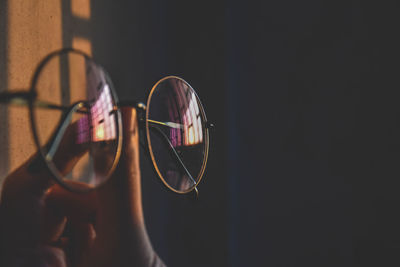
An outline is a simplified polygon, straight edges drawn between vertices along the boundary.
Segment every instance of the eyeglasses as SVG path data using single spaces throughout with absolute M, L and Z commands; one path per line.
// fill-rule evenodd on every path
M 120 107 L 129 106 L 137 109 L 139 128 L 145 132 L 145 146 L 153 164 L 154 169 L 165 186 L 173 192 L 183 194 L 195 191 L 205 171 L 209 148 L 209 129 L 214 126 L 207 121 L 203 107 L 198 96 L 192 87 L 180 77 L 168 76 L 157 82 L 149 92 L 146 105 L 138 102 L 119 102 L 112 81 L 104 69 L 85 53 L 72 49 L 63 49 L 51 53 L 42 60 L 35 71 L 29 91 L 7 92 L 0 94 L 0 103 L 23 105 L 29 106 L 32 132 L 42 162 L 46 164 L 58 183 L 71 191 L 80 192 L 87 191 L 102 185 L 110 178 L 120 158 L 123 137 Z M 80 184 L 88 185 L 83 188 Z

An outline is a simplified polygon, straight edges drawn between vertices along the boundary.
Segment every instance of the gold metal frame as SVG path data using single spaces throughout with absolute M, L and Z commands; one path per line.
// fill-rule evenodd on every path
M 204 109 L 200 100 L 196 92 L 188 82 L 181 78 L 177 76 L 168 76 L 159 80 L 152 88 L 147 98 L 145 123 L 146 127 L 146 136 L 148 147 L 149 153 L 154 167 L 159 177 L 165 186 L 172 191 L 179 194 L 186 194 L 194 190 L 195 190 L 197 195 L 197 186 L 202 179 L 204 173 L 208 158 L 209 146 L 209 130 L 206 126 L 207 120 Z M 201 112 L 203 119 L 203 124 L 205 124 L 203 128 L 205 132 L 205 151 L 202 164 L 201 169 L 195 180 L 197 180 L 196 184 L 187 190 L 183 191 L 176 190 L 167 183 L 157 166 L 153 152 L 151 144 L 149 128 L 149 107 L 151 100 L 152 95 L 159 84 L 165 80 L 170 78 L 174 78 L 178 79 L 187 84 L 194 93 L 199 104 L 199 108 Z
M 115 103 L 114 108 L 117 112 L 118 128 L 118 142 L 116 154 L 114 160 L 110 169 L 106 177 L 103 182 L 99 184 L 94 187 L 88 188 L 73 188 L 69 185 L 63 181 L 63 176 L 58 170 L 52 160 L 47 158 L 43 147 L 41 147 L 35 124 L 34 108 L 35 100 L 29 101 L 30 118 L 32 131 L 35 142 L 42 157 L 44 161 L 50 170 L 54 175 L 56 179 L 55 180 L 62 186 L 70 191 L 77 192 L 82 192 L 82 193 L 90 191 L 100 187 L 109 180 L 115 169 L 119 161 L 122 149 L 122 119 L 120 111 L 117 105 L 118 101 L 118 98 L 111 80 L 107 72 L 88 55 L 82 51 L 70 48 L 55 51 L 46 56 L 39 64 L 31 81 L 31 85 L 30 90 L 32 95 L 36 96 L 37 95 L 35 87 L 37 80 L 39 77 L 40 72 L 48 61 L 52 59 L 55 56 L 66 53 L 75 53 L 82 56 L 86 59 L 91 61 L 103 71 L 106 77 L 105 77 L 110 87 L 110 91 L 113 97 Z
M 198 192 L 197 187 L 203 177 L 208 159 L 209 147 L 209 129 L 214 127 L 207 120 L 204 108 L 196 92 L 189 83 L 177 76 L 168 76 L 161 79 L 153 86 L 148 95 L 146 105 L 132 101 L 125 101 L 119 102 L 113 85 L 108 73 L 89 56 L 83 52 L 72 48 L 57 50 L 47 55 L 38 65 L 32 78 L 29 91 L 20 91 L 0 93 L 0 103 L 29 106 L 32 134 L 36 145 L 40 153 L 31 163 L 29 169 L 34 172 L 44 162 L 55 177 L 56 182 L 68 190 L 75 192 L 87 192 L 102 186 L 112 175 L 119 161 L 121 155 L 123 138 L 122 123 L 122 119 L 120 107 L 125 106 L 129 106 L 145 112 L 145 119 L 146 139 L 147 147 L 154 169 L 165 187 L 173 192 L 180 194 L 186 194 L 195 191 L 197 197 Z M 69 107 L 57 105 L 36 99 L 37 93 L 35 87 L 41 71 L 47 62 L 54 57 L 64 53 L 74 53 L 81 55 L 101 68 L 110 87 L 110 91 L 115 102 L 114 107 L 117 114 L 118 128 L 118 143 L 115 157 L 111 167 L 106 177 L 103 182 L 93 187 L 83 188 L 76 188 L 69 185 L 63 180 L 63 176 L 58 170 L 51 158 L 46 158 L 46 153 L 40 143 L 36 127 L 36 120 L 34 114 L 34 108 L 37 107 L 52 109 L 63 110 L 69 116 L 70 111 L 74 111 L 83 104 L 80 102 L 76 103 Z M 176 190 L 168 184 L 157 166 L 151 144 L 149 128 L 149 122 L 158 123 L 148 119 L 149 115 L 149 109 L 145 106 L 149 107 L 153 93 L 160 83 L 171 78 L 175 78 L 185 83 L 193 92 L 199 105 L 199 109 L 201 113 L 204 132 L 205 148 L 202 165 L 200 171 L 197 175 L 195 185 L 184 191 Z M 138 112 L 138 120 L 143 122 L 143 117 L 140 117 Z M 63 128 L 63 122 L 58 126 Z

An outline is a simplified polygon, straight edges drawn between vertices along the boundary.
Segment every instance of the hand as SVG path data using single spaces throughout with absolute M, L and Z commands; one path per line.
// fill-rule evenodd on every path
M 1 247 L 3 266 L 121 266 L 164 266 L 151 246 L 145 227 L 142 210 L 139 159 L 138 130 L 135 109 L 122 108 L 124 145 L 119 163 L 111 179 L 100 188 L 85 194 L 72 193 L 55 184 L 47 169 L 43 166 L 33 173 L 29 169 L 32 159 L 7 177 L 3 187 L 2 197 L 0 206 L 1 240 Z M 54 157 L 62 162 L 65 169 L 71 168 L 76 160 L 74 153 Z

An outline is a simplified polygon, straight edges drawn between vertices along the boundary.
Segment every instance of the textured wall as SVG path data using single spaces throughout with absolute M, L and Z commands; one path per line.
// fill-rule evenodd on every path
M 66 23 L 73 19 L 86 21 L 90 19 L 90 0 L 58 1 L 27 1 L 11 0 L 2 2 L 1 35 L 2 44 L 0 48 L 1 60 L 1 90 L 28 90 L 32 76 L 40 60 L 44 58 L 48 53 L 66 46 L 72 46 L 91 53 L 91 40 L 84 36 L 74 35 L 77 25 Z M 2 126 L 1 136 L 0 165 L 0 179 L 21 164 L 36 150 L 31 133 L 27 107 L 2 107 L 2 113 L 0 122 Z M 84 10 L 80 13 L 74 10 Z M 65 1 L 71 5 L 64 5 Z

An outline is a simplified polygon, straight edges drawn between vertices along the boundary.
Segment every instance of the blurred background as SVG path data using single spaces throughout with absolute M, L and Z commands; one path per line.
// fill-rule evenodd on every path
M 156 250 L 169 266 L 400 266 L 400 194 L 400 152 L 400 114 L 398 110 L 400 55 L 398 3 L 370 3 L 366 1 L 191 1 L 174 0 L 122 1 L 58 0 L 44 1 L 0 0 L 0 91 L 27 88 L 36 65 L 49 52 L 64 47 L 76 47 L 92 55 L 111 75 L 120 99 L 145 101 L 146 95 L 155 82 L 167 75 L 180 75 L 198 91 L 209 119 L 217 126 L 211 137 L 211 147 L 207 169 L 199 190 L 199 200 L 195 202 L 167 192 L 158 183 L 145 156 L 141 157 L 145 217 L 150 237 Z M 29 126 L 27 109 L 0 107 L 0 180 L 35 151 Z

